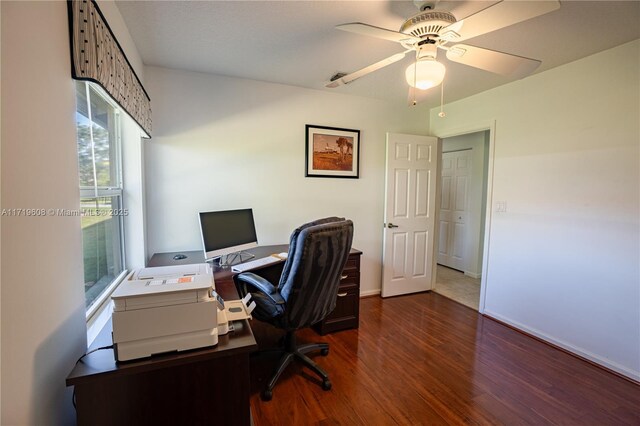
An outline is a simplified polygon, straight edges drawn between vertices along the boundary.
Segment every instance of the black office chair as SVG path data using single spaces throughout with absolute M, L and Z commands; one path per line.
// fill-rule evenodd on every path
M 322 379 L 322 389 L 327 390 L 331 389 L 331 383 L 326 372 L 304 354 L 314 350 L 320 350 L 322 355 L 328 355 L 329 347 L 328 343 L 320 343 L 297 346 L 295 331 L 312 325 L 322 320 L 334 310 L 341 274 L 350 251 L 353 237 L 353 222 L 342 218 L 332 217 L 308 223 L 294 230 L 290 238 L 288 257 L 277 287 L 258 275 L 249 272 L 240 274 L 234 278 L 239 294 L 243 297 L 249 292 L 256 303 L 256 307 L 252 314 L 257 319 L 271 324 L 286 331 L 281 350 L 283 354 L 270 380 L 261 395 L 263 400 L 271 400 L 273 387 L 282 373 L 293 359 L 301 360 Z

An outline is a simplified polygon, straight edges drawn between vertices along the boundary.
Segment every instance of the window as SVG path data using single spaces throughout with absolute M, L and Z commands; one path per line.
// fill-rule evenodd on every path
M 77 106 L 76 119 L 80 193 L 81 203 L 80 207 L 83 244 L 84 283 L 87 318 L 94 313 L 115 286 L 124 272 L 124 246 L 122 192 L 123 192 L 120 141 L 120 124 L 119 109 L 99 87 L 87 82 L 76 82 Z

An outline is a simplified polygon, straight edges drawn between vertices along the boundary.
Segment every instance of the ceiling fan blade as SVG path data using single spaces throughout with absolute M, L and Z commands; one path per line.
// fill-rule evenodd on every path
M 441 37 L 453 41 L 461 41 L 500 29 L 556 10 L 561 7 L 558 0 L 521 1 L 513 0 L 503 0 L 444 28 L 441 32 Z
M 327 83 L 325 87 L 330 88 L 334 88 L 339 86 L 345 84 L 349 83 L 365 75 L 375 71 L 398 61 L 404 58 L 407 53 L 412 50 L 406 50 L 406 51 L 396 54 L 375 63 L 349 74 L 343 76 L 332 81 Z
M 522 78 L 532 73 L 541 63 L 541 61 L 487 49 L 464 44 L 457 44 L 448 49 L 446 55 L 449 60 L 509 77 Z
M 401 42 L 414 43 L 420 40 L 410 35 L 374 26 L 362 23 L 348 23 L 336 26 L 337 29 L 363 35 L 379 38 L 400 43 Z

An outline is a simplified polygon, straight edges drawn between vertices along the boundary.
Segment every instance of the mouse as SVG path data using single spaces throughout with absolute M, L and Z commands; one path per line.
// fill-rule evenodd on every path
M 184 254 L 177 254 L 173 256 L 174 261 L 175 260 L 180 260 L 185 259 L 188 257 Z

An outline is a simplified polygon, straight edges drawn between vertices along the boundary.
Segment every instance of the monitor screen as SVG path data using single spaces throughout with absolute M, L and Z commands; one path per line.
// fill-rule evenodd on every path
M 257 247 L 257 239 L 252 209 L 235 210 L 206 212 L 199 212 L 201 232 L 205 255 L 207 260 L 250 248 Z

